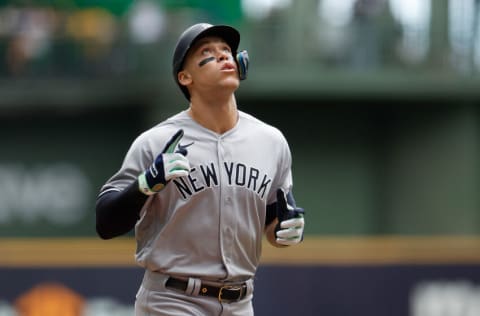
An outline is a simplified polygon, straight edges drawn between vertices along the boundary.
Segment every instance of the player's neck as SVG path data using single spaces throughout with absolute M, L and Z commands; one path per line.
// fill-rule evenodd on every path
M 222 134 L 233 128 L 236 124 L 238 119 L 238 114 L 236 102 L 234 95 L 232 93 L 232 97 L 227 102 L 217 103 L 193 99 L 189 109 L 188 114 L 198 123 L 206 128 L 211 130 L 216 133 Z

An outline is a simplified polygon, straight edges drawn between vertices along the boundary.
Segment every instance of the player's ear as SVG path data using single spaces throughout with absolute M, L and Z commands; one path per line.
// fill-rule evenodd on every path
M 181 85 L 185 86 L 189 85 L 192 81 L 192 78 L 190 74 L 185 70 L 181 70 L 177 75 L 178 81 Z

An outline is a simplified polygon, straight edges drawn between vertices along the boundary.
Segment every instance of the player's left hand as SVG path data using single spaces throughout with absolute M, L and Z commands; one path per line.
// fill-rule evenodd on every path
M 277 213 L 278 223 L 275 230 L 276 243 L 287 246 L 300 243 L 303 239 L 304 227 L 305 223 L 304 216 L 304 209 L 295 206 L 293 201 L 289 203 L 284 191 L 281 188 L 277 190 Z
M 147 195 L 152 195 L 162 190 L 172 179 L 188 175 L 190 170 L 190 165 L 188 159 L 186 158 L 187 152 L 186 147 L 179 148 L 176 152 L 175 149 L 184 133 L 182 129 L 179 129 L 168 142 L 162 152 L 157 157 L 151 166 L 141 174 L 138 177 L 138 184 L 141 192 Z

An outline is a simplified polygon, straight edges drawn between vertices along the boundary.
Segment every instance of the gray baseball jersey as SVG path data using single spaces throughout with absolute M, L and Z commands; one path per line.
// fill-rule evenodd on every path
M 170 275 L 199 277 L 205 280 L 220 281 L 244 281 L 254 276 L 260 257 L 267 205 L 276 201 L 276 190 L 280 187 L 287 191 L 292 187 L 291 165 L 291 154 L 286 140 L 279 130 L 239 110 L 239 119 L 235 127 L 222 135 L 213 132 L 196 123 L 187 113 L 183 111 L 143 133 L 134 141 L 125 158 L 120 170 L 102 187 L 101 194 L 111 190 L 122 190 L 136 180 L 138 176 L 151 165 L 173 134 L 181 128 L 185 133 L 178 146 L 188 146 L 188 157 L 191 167 L 189 176 L 174 179 L 160 192 L 149 197 L 141 211 L 135 230 L 137 243 L 136 260 L 144 268 Z

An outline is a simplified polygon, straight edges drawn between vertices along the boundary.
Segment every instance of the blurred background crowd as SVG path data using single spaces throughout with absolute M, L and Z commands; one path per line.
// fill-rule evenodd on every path
M 3 77 L 54 77 L 61 76 L 76 77 L 89 76 L 146 75 L 145 71 L 160 77 L 162 66 L 169 65 L 171 42 L 184 27 L 194 21 L 204 20 L 214 23 L 232 24 L 241 29 L 244 43 L 253 52 L 257 62 L 311 64 L 344 68 L 348 70 L 376 70 L 395 68 L 426 69 L 470 75 L 477 72 L 480 62 L 478 4 L 475 0 L 440 1 L 418 0 L 348 0 L 344 1 L 322 0 L 295 1 L 287 0 L 250 0 L 216 1 L 176 0 L 106 1 L 99 2 L 86 0 L 3 1 L 0 11 L 0 32 L 2 48 L 1 73 Z

